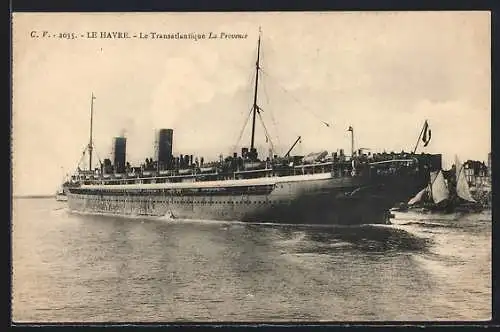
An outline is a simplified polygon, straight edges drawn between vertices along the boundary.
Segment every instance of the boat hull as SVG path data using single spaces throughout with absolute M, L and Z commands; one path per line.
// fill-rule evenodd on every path
M 108 213 L 122 215 L 168 216 L 180 219 L 196 219 L 230 221 L 283 223 L 290 224 L 335 224 L 346 225 L 388 222 L 389 210 L 402 195 L 407 196 L 418 184 L 406 189 L 393 185 L 397 183 L 409 183 L 408 181 L 392 182 L 387 179 L 382 181 L 361 177 L 353 177 L 333 178 L 327 174 L 317 177 L 311 176 L 299 181 L 287 181 L 283 179 L 273 183 L 256 184 L 244 190 L 223 190 L 217 194 L 204 194 L 199 191 L 195 194 L 177 193 L 167 190 L 142 190 L 134 192 L 126 189 L 119 192 L 108 191 L 107 193 L 97 190 L 84 190 L 72 189 L 68 195 L 70 210 L 91 213 Z
M 442 204 L 431 204 L 415 206 L 409 209 L 413 211 L 418 211 L 427 213 L 438 214 L 443 214 L 466 213 L 477 213 L 482 211 L 486 208 L 480 204 L 468 203 L 462 203 L 462 204 L 450 202 L 446 202 Z
M 57 194 L 56 197 L 56 201 L 68 201 L 68 199 L 67 195 L 65 195 Z

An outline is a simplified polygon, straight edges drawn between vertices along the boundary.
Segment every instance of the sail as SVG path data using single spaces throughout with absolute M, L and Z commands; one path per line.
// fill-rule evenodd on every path
M 436 176 L 432 184 L 431 193 L 432 191 L 432 198 L 435 204 L 437 204 L 449 198 L 449 191 L 443 175 L 442 171 L 439 171 Z
M 439 172 L 433 171 L 431 171 L 430 174 L 430 182 L 431 184 L 434 183 L 434 182 L 436 179 Z
M 409 200 L 407 204 L 409 205 L 413 205 L 421 201 L 424 195 L 428 190 L 428 186 L 426 187 L 417 193 L 414 197 Z
M 437 176 L 438 172 L 432 171 L 430 173 L 430 180 L 429 185 L 428 185 L 420 191 L 412 198 L 408 201 L 407 205 L 412 205 L 417 203 L 421 201 L 427 196 L 428 198 L 430 195 L 430 187 L 431 185 L 435 180 Z M 423 194 L 427 194 L 426 196 Z
M 464 165 L 460 163 L 457 156 L 455 156 L 456 178 L 456 190 L 458 197 L 459 197 L 470 202 L 477 202 L 472 198 L 469 186 L 467 182 L 465 173 L 464 169 Z

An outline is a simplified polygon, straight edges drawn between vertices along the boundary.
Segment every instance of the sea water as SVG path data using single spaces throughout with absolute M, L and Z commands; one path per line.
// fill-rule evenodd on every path
M 425 215 L 399 212 L 391 225 L 371 225 L 347 227 L 302 226 L 227 222 L 173 220 L 168 218 L 123 217 L 75 214 L 68 211 L 65 202 L 58 202 L 53 199 L 15 199 L 13 203 L 12 238 L 12 321 L 18 322 L 249 322 L 427 320 L 487 320 L 491 318 L 491 213 L 460 215 Z

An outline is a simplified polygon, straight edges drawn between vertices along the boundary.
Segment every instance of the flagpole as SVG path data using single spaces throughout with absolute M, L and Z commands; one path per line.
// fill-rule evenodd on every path
M 93 105 L 95 97 L 92 91 L 91 98 L 91 105 L 90 123 L 90 133 L 88 149 L 89 151 L 89 171 L 92 171 L 92 162 L 93 142 Z
M 414 155 L 416 151 L 421 138 L 426 127 L 427 120 L 426 120 L 419 135 L 415 146 L 413 152 Z

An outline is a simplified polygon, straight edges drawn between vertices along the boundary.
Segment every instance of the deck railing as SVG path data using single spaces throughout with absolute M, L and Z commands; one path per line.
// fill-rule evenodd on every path
M 330 173 L 335 177 L 342 177 L 379 174 L 391 174 L 402 168 L 415 170 L 419 162 L 416 158 L 393 158 L 392 159 L 375 161 L 371 161 L 364 158 L 358 158 L 347 160 L 323 160 L 318 162 L 297 164 L 289 163 L 263 163 L 264 168 L 246 170 L 245 167 L 230 168 L 227 164 L 220 163 L 217 167 L 213 166 L 211 173 L 204 172 L 203 166 L 172 170 L 145 170 L 141 172 L 130 172 L 111 174 L 97 174 L 84 171 L 74 176 L 77 183 L 92 184 L 130 184 L 201 181 L 256 178 L 261 177 L 270 177 L 326 173 Z

